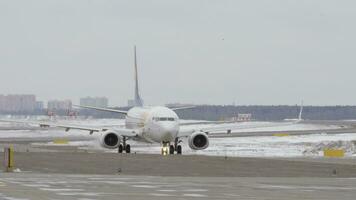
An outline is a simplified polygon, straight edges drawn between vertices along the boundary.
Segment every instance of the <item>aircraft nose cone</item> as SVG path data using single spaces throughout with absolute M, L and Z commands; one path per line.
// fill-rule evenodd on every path
M 177 130 L 176 131 L 176 126 L 173 124 L 166 124 L 161 126 L 161 129 L 163 140 L 170 141 L 172 141 L 175 137 Z

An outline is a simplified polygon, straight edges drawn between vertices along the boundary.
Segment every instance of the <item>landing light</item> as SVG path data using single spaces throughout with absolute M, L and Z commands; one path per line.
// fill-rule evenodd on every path
M 162 147 L 162 155 L 168 155 L 169 153 L 169 148 L 167 147 Z

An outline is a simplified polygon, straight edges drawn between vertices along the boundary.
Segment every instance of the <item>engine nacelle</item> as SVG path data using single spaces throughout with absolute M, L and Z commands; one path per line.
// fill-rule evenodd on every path
M 121 138 L 117 132 L 110 130 L 103 133 L 100 139 L 100 143 L 102 147 L 110 149 L 113 149 L 118 148 L 119 145 L 121 141 Z
M 209 145 L 209 139 L 206 133 L 202 132 L 196 132 L 189 136 L 188 141 L 189 147 L 194 150 L 201 150 L 206 149 Z

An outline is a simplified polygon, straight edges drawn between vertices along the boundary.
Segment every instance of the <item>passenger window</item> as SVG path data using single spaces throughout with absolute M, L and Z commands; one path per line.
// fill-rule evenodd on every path
M 175 119 L 173 118 L 168 118 L 169 121 L 175 121 Z

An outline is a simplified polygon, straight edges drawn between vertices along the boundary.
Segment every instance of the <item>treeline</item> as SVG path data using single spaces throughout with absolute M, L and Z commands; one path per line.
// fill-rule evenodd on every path
M 177 112 L 181 118 L 186 119 L 192 119 L 215 120 L 228 119 L 232 117 L 237 117 L 238 114 L 245 114 L 249 113 L 252 114 L 252 119 L 262 121 L 270 121 L 288 119 L 297 119 L 300 111 L 300 106 L 286 106 L 282 105 L 280 106 L 199 106 L 195 109 L 178 111 Z M 303 119 L 318 120 L 339 120 L 356 119 L 356 106 L 305 106 L 303 109 Z
M 210 120 L 228 120 L 229 118 L 236 117 L 240 114 L 245 114 L 249 113 L 252 114 L 252 120 L 267 121 L 289 119 L 294 119 L 298 118 L 300 107 L 298 106 L 286 106 L 282 105 L 278 106 L 261 106 L 257 105 L 249 106 L 224 106 L 202 105 L 192 109 L 182 110 L 178 110 L 177 113 L 181 119 Z M 341 120 L 356 119 L 356 106 L 305 106 L 303 110 L 303 119 L 318 120 Z M 95 118 L 124 118 L 122 114 L 83 109 L 77 111 L 79 116 L 91 116 Z M 39 110 L 32 113 L 0 113 L 1 114 L 24 115 L 46 115 L 47 111 L 43 110 Z M 57 111 L 55 115 L 67 115 L 68 111 Z M 128 110 L 127 106 L 126 108 L 115 108 L 122 110 Z

